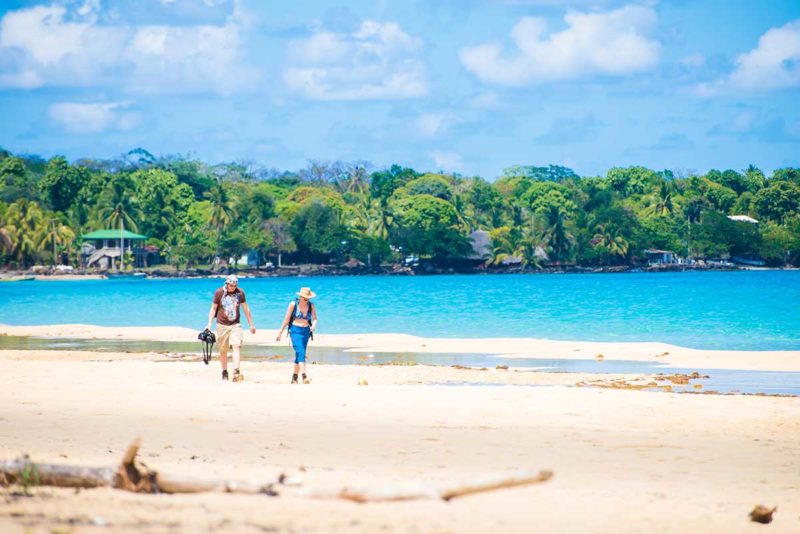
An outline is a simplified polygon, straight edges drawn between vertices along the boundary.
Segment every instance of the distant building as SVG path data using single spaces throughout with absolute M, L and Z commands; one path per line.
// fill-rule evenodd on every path
M 469 237 L 471 243 L 472 249 L 471 253 L 466 257 L 471 260 L 489 260 L 492 256 L 492 245 L 490 236 L 488 232 L 481 230 L 476 230 L 471 233 Z
M 541 246 L 537 245 L 534 249 L 534 257 L 538 260 L 544 263 L 549 263 L 550 259 L 545 249 Z
M 261 262 L 261 255 L 258 250 L 254 249 L 250 249 L 246 255 L 241 255 L 238 259 L 234 258 L 230 258 L 229 263 L 234 264 L 238 266 L 243 264 L 252 267 L 258 267 Z
M 524 259 L 518 256 L 508 255 L 499 263 L 506 267 L 521 267 L 524 263 Z
M 126 253 L 130 253 L 133 258 L 132 267 L 139 268 L 157 263 L 159 252 L 157 248 L 143 245 L 147 237 L 127 230 L 123 231 L 111 229 L 97 230 L 81 236 L 81 264 L 88 268 L 95 267 L 101 269 L 110 269 L 118 265 L 123 246 Z
M 649 265 L 670 265 L 679 263 L 679 259 L 674 252 L 655 249 L 645 249 L 643 252 Z
M 732 256 L 731 261 L 735 264 L 737 264 L 754 267 L 760 267 L 765 266 L 766 262 L 762 259 L 757 257 L 737 256 Z
M 755 224 L 757 224 L 759 221 L 755 219 L 745 215 L 732 215 L 727 217 L 729 218 L 729 219 L 734 221 L 741 222 L 745 222 Z

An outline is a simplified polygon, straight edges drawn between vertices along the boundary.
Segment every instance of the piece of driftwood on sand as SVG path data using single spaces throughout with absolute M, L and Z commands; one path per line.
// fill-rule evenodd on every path
M 358 489 L 354 488 L 298 488 L 300 481 L 282 474 L 270 481 L 258 483 L 173 477 L 150 469 L 136 459 L 141 442 L 137 440 L 128 447 L 118 467 L 91 467 L 68 465 L 35 463 L 26 456 L 10 461 L 0 462 L 0 484 L 13 484 L 81 488 L 92 488 L 107 487 L 139 493 L 186 493 L 219 492 L 251 494 L 263 494 L 271 496 L 288 495 L 320 499 L 344 499 L 362 503 L 424 499 L 439 499 L 448 500 L 470 494 L 544 482 L 552 478 L 552 471 L 531 472 L 523 471 L 477 479 L 464 483 L 438 488 L 425 486 L 398 488 L 387 487 Z

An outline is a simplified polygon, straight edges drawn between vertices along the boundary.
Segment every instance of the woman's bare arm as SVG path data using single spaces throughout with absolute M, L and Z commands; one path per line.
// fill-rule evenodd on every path
M 293 310 L 294 302 L 291 302 L 287 308 L 287 310 L 281 326 L 279 330 L 278 334 L 275 341 L 280 341 L 282 336 L 283 330 L 287 327 Z
M 310 307 L 311 305 L 311 310 L 313 322 L 312 322 L 310 330 L 313 332 L 317 327 L 318 323 L 316 308 L 315 304 L 313 306 L 309 303 Z

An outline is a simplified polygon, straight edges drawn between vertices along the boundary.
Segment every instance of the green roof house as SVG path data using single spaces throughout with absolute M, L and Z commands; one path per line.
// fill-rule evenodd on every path
M 102 269 L 113 268 L 118 260 L 120 269 L 124 266 L 123 250 L 133 255 L 133 267 L 142 267 L 147 265 L 147 256 L 150 251 L 145 247 L 144 243 L 147 237 L 127 230 L 106 229 L 90 232 L 81 236 L 81 258 L 84 266 L 88 268 L 94 267 Z

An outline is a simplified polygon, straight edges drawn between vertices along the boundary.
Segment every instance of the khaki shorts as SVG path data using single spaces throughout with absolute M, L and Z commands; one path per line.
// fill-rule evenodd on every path
M 218 323 L 216 327 L 216 335 L 219 346 L 219 350 L 226 353 L 229 347 L 239 347 L 242 343 L 242 331 L 241 324 L 238 323 L 233 325 L 223 325 Z

